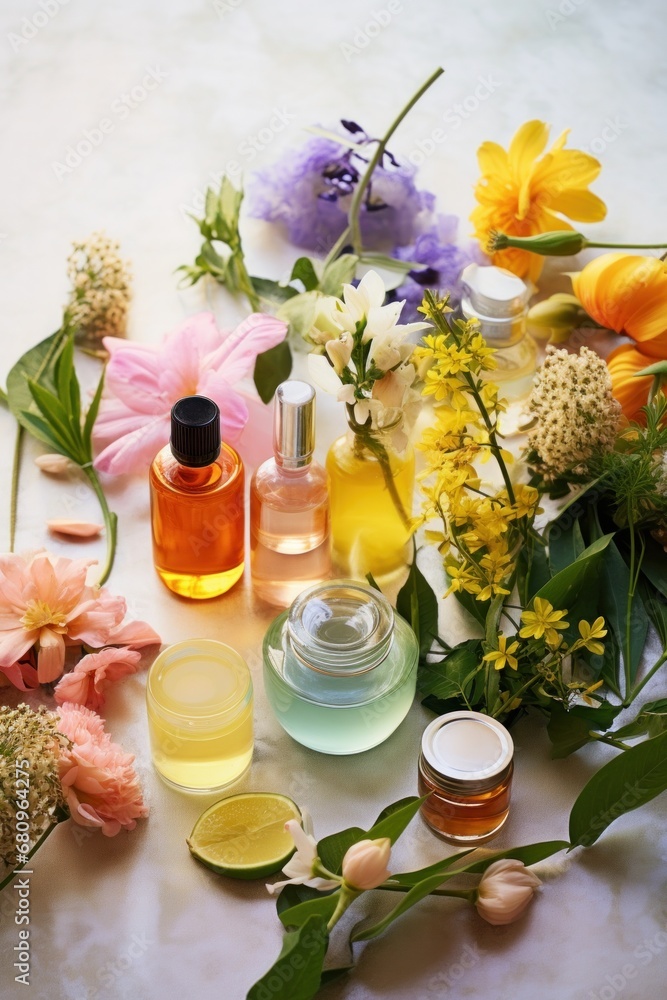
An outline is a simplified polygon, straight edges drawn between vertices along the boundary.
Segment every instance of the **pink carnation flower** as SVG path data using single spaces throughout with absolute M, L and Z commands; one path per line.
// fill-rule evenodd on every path
M 125 599 L 110 594 L 105 588 L 87 585 L 86 578 L 92 560 L 73 560 L 41 552 L 31 557 L 12 554 L 0 555 L 0 671 L 18 688 L 26 691 L 26 679 L 30 684 L 51 682 L 63 674 L 66 645 L 82 643 L 92 647 L 102 647 L 112 643 L 137 647 L 160 642 L 159 636 L 144 622 L 135 622 L 123 625 L 126 609 Z M 37 650 L 37 675 L 29 664 L 20 662 L 34 646 Z
M 86 707 L 98 712 L 105 702 L 104 690 L 108 684 L 138 670 L 141 657 L 140 652 L 124 648 L 108 647 L 97 652 L 86 655 L 77 663 L 73 670 L 63 676 L 54 691 L 55 701 L 60 704 L 68 702 Z
M 100 829 L 105 836 L 114 836 L 123 828 L 131 830 L 136 826 L 136 820 L 148 816 L 148 809 L 144 802 L 136 773 L 133 767 L 134 756 L 123 751 L 105 731 L 101 718 L 90 710 L 67 702 L 59 708 L 59 729 L 71 742 L 72 746 L 60 754 L 60 778 L 66 800 L 72 819 L 81 826 Z
M 214 400 L 220 408 L 222 436 L 228 443 L 237 444 L 249 418 L 248 404 L 267 410 L 255 397 L 243 395 L 232 386 L 253 371 L 257 356 L 285 339 L 286 323 L 268 315 L 252 314 L 227 336 L 219 332 L 212 313 L 201 313 L 188 319 L 180 329 L 166 337 L 159 346 L 132 343 L 116 338 L 105 337 L 104 344 L 110 355 L 105 378 L 105 392 L 95 425 L 94 438 L 98 454 L 94 465 L 101 471 L 114 474 L 144 471 L 158 452 L 170 439 L 170 409 L 180 397 L 196 394 L 204 395 Z

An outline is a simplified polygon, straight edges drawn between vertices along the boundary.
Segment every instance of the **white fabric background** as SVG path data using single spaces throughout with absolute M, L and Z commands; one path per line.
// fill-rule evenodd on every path
M 364 27 L 387 3 L 250 0 L 119 0 L 115 4 L 69 0 L 24 45 L 11 40 L 42 7 L 35 3 L 1 0 L 0 47 L 4 82 L 0 263 L 0 379 L 21 352 L 56 329 L 66 293 L 65 262 L 70 240 L 102 226 L 120 241 L 136 272 L 130 336 L 150 343 L 208 302 L 225 326 L 235 322 L 240 309 L 215 290 L 177 291 L 173 269 L 195 256 L 198 234 L 184 211 L 231 158 L 249 170 L 301 139 L 301 126 L 352 116 L 377 135 L 437 63 L 448 73 L 416 108 L 391 145 L 405 155 L 439 127 L 447 133 L 422 168 L 422 185 L 438 193 L 441 209 L 468 216 L 476 172 L 475 148 L 486 138 L 506 143 L 518 124 L 535 115 L 572 132 L 571 143 L 598 153 L 605 167 L 595 189 L 610 205 L 600 238 L 664 239 L 665 109 L 665 18 L 659 0 L 516 0 L 506 5 L 405 0 L 370 41 Z M 17 940 L 9 889 L 0 898 L 3 947 L 2 996 L 57 1000 L 108 998 L 240 1000 L 280 947 L 280 926 L 263 885 L 220 880 L 190 859 L 184 840 L 208 799 L 179 795 L 162 785 L 150 768 L 141 675 L 116 686 L 105 712 L 113 737 L 135 753 L 152 815 L 131 836 L 81 838 L 68 822 L 60 827 L 37 856 L 32 884 L 32 977 L 29 992 L 13 982 L 11 950 Z M 358 970 L 325 994 L 332 1000 L 420 1000 L 451 997 L 586 1000 L 622 995 L 627 1000 L 663 994 L 666 949 L 640 950 L 666 927 L 667 800 L 663 798 L 617 822 L 594 849 L 554 863 L 540 898 L 520 924 L 494 930 L 457 901 L 426 900 L 381 939 L 357 949 Z M 367 825 L 389 801 L 414 792 L 417 746 L 429 714 L 416 705 L 398 732 L 384 745 L 360 757 L 330 758 L 307 751 L 282 734 L 263 696 L 258 652 L 270 614 L 255 603 L 246 582 L 228 596 L 199 606 L 170 596 L 152 572 L 146 486 L 140 478 L 110 483 L 108 492 L 120 518 L 120 543 L 110 588 L 127 596 L 132 616 L 148 619 L 169 643 L 195 634 L 227 640 L 247 656 L 256 680 L 256 757 L 242 788 L 283 791 L 311 810 L 320 836 L 353 822 Z M 568 810 L 585 781 L 610 754 L 604 749 L 587 749 L 566 761 L 552 762 L 542 724 L 527 720 L 516 727 L 516 775 L 512 814 L 497 847 L 566 836 Z M 18 550 L 46 546 L 68 554 L 98 552 L 96 543 L 75 548 L 46 538 L 47 516 L 98 517 L 94 498 L 77 483 L 48 483 L 30 461 L 38 451 L 29 443 L 22 471 Z M 283 278 L 294 252 L 262 223 L 248 222 L 245 239 L 253 271 Z M 395 851 L 395 866 L 405 869 L 432 862 L 449 851 L 416 820 Z M 112 117 L 114 130 L 72 173 L 58 180 L 51 165 L 103 117 Z M 110 109 L 115 100 L 140 82 L 150 68 L 166 73 L 164 81 L 123 120 Z M 243 141 L 266 126 L 276 107 L 295 117 L 252 161 Z M 442 123 L 446 113 L 474 92 L 482 77 L 493 80 L 493 94 L 456 127 Z M 13 424 L 1 411 L 2 526 L 6 525 Z M 320 407 L 320 453 L 341 429 L 341 414 L 326 400 Z M 462 622 L 449 602 L 442 608 L 443 635 L 462 638 Z

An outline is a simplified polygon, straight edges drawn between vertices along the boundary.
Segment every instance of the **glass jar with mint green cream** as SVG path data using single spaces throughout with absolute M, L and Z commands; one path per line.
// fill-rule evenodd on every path
M 304 591 L 270 626 L 264 640 L 264 683 L 269 702 L 280 724 L 296 741 L 315 750 L 330 754 L 355 754 L 369 749 L 385 741 L 405 718 L 415 696 L 419 644 L 413 631 L 378 591 L 353 581 L 341 580 L 318 584 Z

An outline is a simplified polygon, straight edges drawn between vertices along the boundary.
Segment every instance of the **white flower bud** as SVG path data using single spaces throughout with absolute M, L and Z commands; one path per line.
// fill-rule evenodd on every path
M 538 877 L 519 860 L 509 858 L 496 861 L 488 867 L 482 877 L 477 893 L 475 904 L 479 914 L 488 922 L 494 925 L 504 925 L 513 922 L 521 915 L 532 899 L 536 889 L 541 883 Z
M 391 851 L 391 842 L 388 837 L 375 840 L 362 840 L 351 846 L 346 853 L 342 865 L 342 872 L 344 880 L 350 888 L 357 890 L 368 890 L 373 889 L 380 885 L 390 877 L 390 873 L 387 868 Z

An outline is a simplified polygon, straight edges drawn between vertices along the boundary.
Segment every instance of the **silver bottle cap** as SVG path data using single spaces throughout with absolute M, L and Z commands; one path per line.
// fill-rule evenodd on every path
M 299 380 L 287 380 L 280 384 L 276 390 L 274 408 L 274 453 L 277 463 L 287 469 L 298 469 L 310 464 L 315 447 L 315 390 L 310 384 Z
M 461 302 L 461 310 L 466 319 L 476 318 L 480 324 L 480 331 L 485 338 L 496 346 L 507 346 L 520 340 L 525 335 L 525 319 L 530 291 L 527 285 L 519 277 L 504 269 L 492 265 L 482 266 L 473 263 L 467 266 L 462 273 L 461 278 L 464 290 L 464 295 Z

